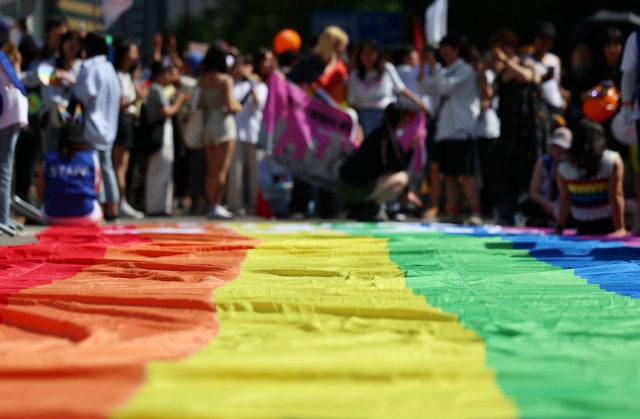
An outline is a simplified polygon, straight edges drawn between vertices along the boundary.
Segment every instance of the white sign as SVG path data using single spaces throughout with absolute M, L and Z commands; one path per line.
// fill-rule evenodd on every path
M 442 39 L 447 35 L 447 30 L 448 0 L 436 0 L 426 9 L 425 20 L 425 33 L 428 44 L 432 46 L 437 47 Z

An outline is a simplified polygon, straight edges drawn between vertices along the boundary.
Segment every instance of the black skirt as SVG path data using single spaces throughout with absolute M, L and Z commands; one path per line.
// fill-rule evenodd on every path
M 576 220 L 576 224 L 577 230 L 578 235 L 603 235 L 613 233 L 615 230 L 612 218 L 611 217 L 607 218 L 593 221 L 582 221 Z
M 118 145 L 125 148 L 132 150 L 134 143 L 134 129 L 135 115 L 123 113 L 119 113 L 118 130 L 114 145 Z

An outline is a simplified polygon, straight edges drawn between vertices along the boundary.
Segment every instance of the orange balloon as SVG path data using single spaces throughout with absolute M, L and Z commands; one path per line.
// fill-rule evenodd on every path
M 592 97 L 583 102 L 582 110 L 585 117 L 600 123 L 611 119 L 618 109 L 619 103 L 619 92 L 614 86 L 610 86 L 603 94 L 603 86 L 599 86 L 590 92 Z
M 276 34 L 273 41 L 273 49 L 276 54 L 281 54 L 288 50 L 296 51 L 300 49 L 301 45 L 301 38 L 299 34 L 295 31 L 291 29 L 283 29 Z

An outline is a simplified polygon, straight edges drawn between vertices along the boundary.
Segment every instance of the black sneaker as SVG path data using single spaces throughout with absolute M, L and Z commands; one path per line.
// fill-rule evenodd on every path
M 366 204 L 360 203 L 355 203 L 357 204 L 353 204 L 349 205 L 349 207 L 348 212 L 346 218 L 350 219 L 354 219 L 356 220 L 360 217 L 360 213 L 361 213 L 365 205 Z

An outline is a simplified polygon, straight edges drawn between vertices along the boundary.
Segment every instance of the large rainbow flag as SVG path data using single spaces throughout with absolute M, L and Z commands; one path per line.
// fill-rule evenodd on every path
M 640 241 L 557 237 L 540 232 L 494 227 L 473 228 L 419 224 L 296 224 L 274 223 L 184 224 L 179 223 L 88 229 L 52 227 L 42 233 L 38 244 L 0 248 L 0 416 L 62 418 L 342 418 L 492 418 L 640 418 Z

